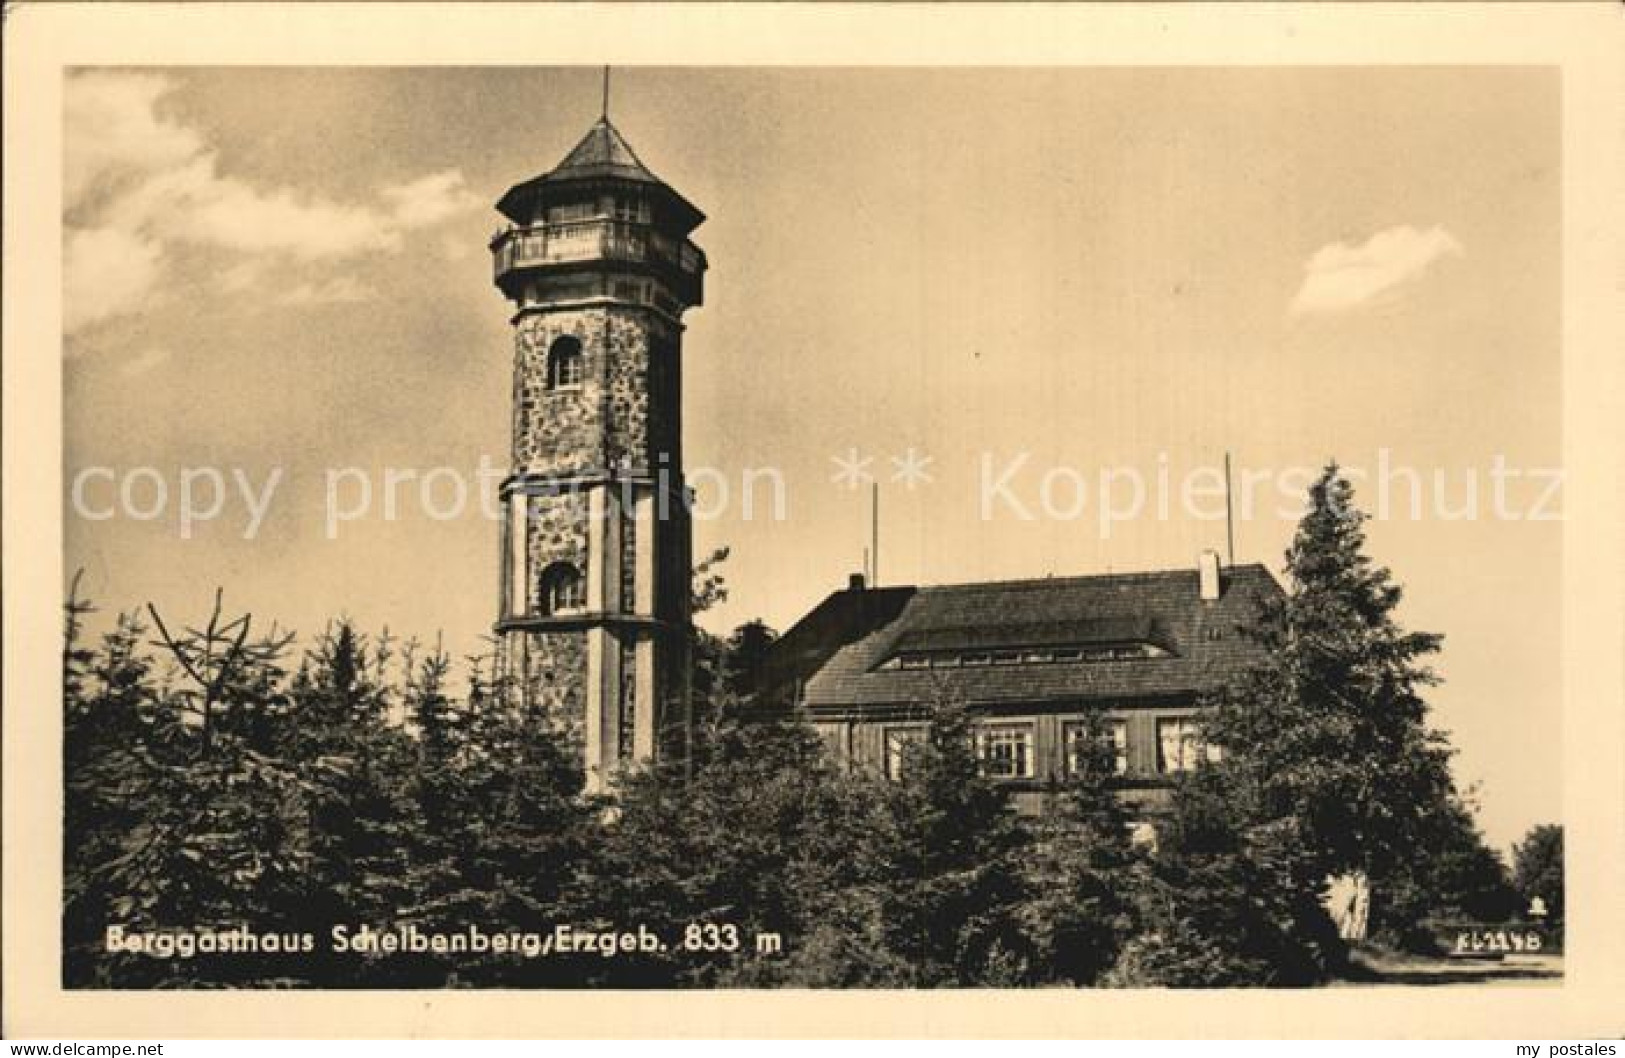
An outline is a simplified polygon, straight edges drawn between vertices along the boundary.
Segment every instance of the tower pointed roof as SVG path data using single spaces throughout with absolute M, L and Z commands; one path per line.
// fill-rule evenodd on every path
M 497 204 L 497 209 L 517 223 L 527 223 L 532 205 L 538 200 L 552 198 L 554 191 L 585 183 L 600 181 L 636 183 L 655 189 L 673 203 L 686 231 L 704 220 L 704 214 L 646 167 L 620 132 L 605 115 L 600 117 L 582 138 L 552 170 L 511 187 Z
M 546 180 L 571 179 L 610 176 L 633 180 L 660 183 L 659 179 L 643 165 L 617 128 L 604 116 L 599 119 L 586 134 L 555 168 L 545 176 Z

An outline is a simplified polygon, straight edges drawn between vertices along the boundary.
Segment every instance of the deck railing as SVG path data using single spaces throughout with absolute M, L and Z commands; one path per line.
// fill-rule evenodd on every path
M 496 235 L 492 243 L 494 274 L 499 279 L 515 268 L 598 259 L 662 264 L 688 276 L 697 277 L 703 267 L 700 252 L 690 242 L 673 238 L 645 223 L 600 218 L 588 220 L 510 228 Z

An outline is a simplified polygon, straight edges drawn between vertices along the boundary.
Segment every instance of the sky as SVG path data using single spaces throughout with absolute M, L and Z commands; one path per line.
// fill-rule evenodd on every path
M 1534 68 L 1155 68 L 1043 69 L 630 68 L 614 71 L 610 115 L 645 163 L 710 216 L 693 236 L 710 258 L 705 304 L 685 317 L 685 458 L 700 501 L 696 556 L 727 545 L 728 601 L 702 619 L 718 632 L 757 617 L 782 631 L 863 565 L 870 532 L 868 476 L 880 483 L 880 582 L 925 584 L 1186 566 L 1226 541 L 1218 467 L 1232 453 L 1236 559 L 1280 568 L 1304 474 L 1334 458 L 1356 474 L 1373 556 L 1405 586 L 1404 624 L 1445 634 L 1434 717 L 1458 746 L 1457 778 L 1476 789 L 1486 833 L 1501 848 L 1560 812 L 1560 177 L 1557 75 Z M 502 222 L 491 206 L 507 187 L 554 166 L 599 115 L 600 72 L 585 69 L 83 69 L 68 78 L 65 107 L 64 344 L 65 482 L 66 564 L 105 612 L 153 603 L 182 620 L 202 617 L 217 584 L 231 609 L 310 634 L 336 616 L 474 652 L 496 613 L 497 529 L 472 497 L 456 511 L 457 485 L 493 481 L 508 459 L 511 311 L 491 285 L 486 243 Z M 782 483 L 783 517 L 775 517 L 770 472 Z

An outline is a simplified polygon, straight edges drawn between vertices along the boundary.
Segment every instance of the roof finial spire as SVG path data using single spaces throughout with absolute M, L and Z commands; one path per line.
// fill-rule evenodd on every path
M 608 121 L 609 94 L 610 92 L 610 67 L 606 64 L 603 68 L 601 119 Z

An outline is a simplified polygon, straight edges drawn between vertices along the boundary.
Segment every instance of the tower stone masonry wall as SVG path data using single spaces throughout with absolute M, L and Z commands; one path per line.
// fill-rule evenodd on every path
M 569 746 L 579 750 L 584 745 L 586 716 L 584 685 L 580 675 L 586 668 L 586 632 L 578 630 L 562 630 L 509 636 L 507 649 L 513 659 L 516 688 L 522 702 L 541 716 L 555 729 Z
M 581 474 L 623 465 L 646 471 L 674 464 L 677 423 L 670 412 L 659 414 L 651 432 L 651 381 L 672 371 L 669 367 L 651 374 L 651 353 L 657 347 L 665 354 L 676 340 L 672 327 L 649 309 L 601 304 L 581 309 L 529 312 L 519 320 L 516 330 L 516 409 L 512 455 L 515 470 L 556 475 Z M 548 388 L 549 354 L 556 340 L 569 336 L 581 343 L 584 377 L 579 389 L 555 390 Z
M 584 575 L 588 558 L 588 504 L 584 492 L 572 490 L 549 495 L 533 495 L 529 497 L 528 556 L 530 575 L 526 590 L 532 612 L 541 612 L 540 583 L 542 572 L 553 562 L 567 562 Z

